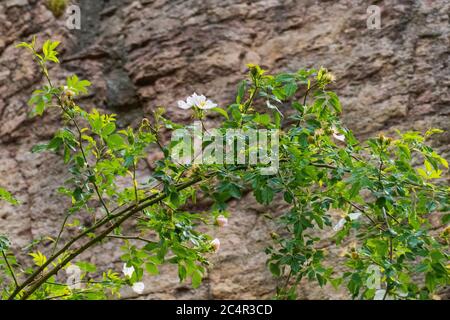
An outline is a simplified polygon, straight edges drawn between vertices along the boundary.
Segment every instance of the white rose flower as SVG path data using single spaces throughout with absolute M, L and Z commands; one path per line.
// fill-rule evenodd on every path
M 345 140 L 345 135 L 339 133 L 339 132 L 336 127 L 334 127 L 332 128 L 333 136 L 334 138 L 340 141 L 344 142 Z
M 127 267 L 126 263 L 124 263 L 122 273 L 123 271 L 123 273 L 126 277 L 131 278 L 135 270 L 133 266 L 129 267 Z
M 193 107 L 196 107 L 203 110 L 211 109 L 217 107 L 217 104 L 214 103 L 203 95 L 198 95 L 194 92 L 193 94 L 186 99 L 186 101 L 182 100 L 178 101 L 178 107 L 185 110 L 189 109 Z
M 142 294 L 145 288 L 145 284 L 142 282 L 137 282 L 133 284 L 132 289 L 135 293 L 140 294 Z

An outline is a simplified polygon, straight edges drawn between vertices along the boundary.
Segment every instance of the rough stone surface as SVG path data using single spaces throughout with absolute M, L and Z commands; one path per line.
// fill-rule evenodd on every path
M 394 129 L 426 130 L 432 126 L 449 130 L 450 113 L 449 20 L 450 4 L 448 0 L 397 0 L 375 1 L 381 8 L 381 30 L 369 30 L 366 26 L 368 1 L 263 0 L 259 1 L 229 0 L 197 0 L 183 1 L 161 0 L 121 1 L 117 0 L 79 1 L 82 14 L 82 30 L 70 30 L 66 28 L 64 17 L 56 20 L 41 0 L 18 1 L 0 1 L 0 185 L 6 187 L 22 201 L 20 209 L 14 209 L 4 203 L 0 203 L 0 233 L 8 234 L 17 248 L 47 234 L 56 234 L 63 217 L 63 204 L 54 190 L 65 177 L 65 168 L 58 156 L 47 154 L 30 154 L 30 148 L 35 144 L 47 140 L 57 127 L 58 113 L 49 111 L 43 118 L 29 119 L 26 102 L 33 89 L 44 81 L 29 56 L 14 48 L 14 44 L 37 34 L 40 40 L 51 37 L 62 41 L 61 66 L 52 68 L 51 73 L 59 80 L 72 73 L 91 80 L 96 86 L 82 104 L 118 113 L 123 125 L 133 124 L 157 106 L 165 105 L 173 119 L 188 121 L 188 115 L 177 110 L 175 102 L 195 91 L 204 94 L 223 105 L 231 102 L 238 81 L 244 76 L 246 63 L 257 63 L 274 72 L 322 65 L 331 68 L 338 80 L 334 86 L 343 103 L 345 123 L 363 138 L 381 131 L 390 132 Z M 210 231 L 221 239 L 223 250 L 213 259 L 214 265 L 203 285 L 196 291 L 178 283 L 175 269 L 165 266 L 162 275 L 146 279 L 147 287 L 141 298 L 212 298 L 216 299 L 247 298 L 268 298 L 273 295 L 276 284 L 266 269 L 263 250 L 269 241 L 270 224 L 263 217 L 264 212 L 281 213 L 282 207 L 262 208 L 249 197 L 244 202 L 231 204 L 232 215 L 228 229 Z M 83 257 L 101 265 L 120 268 L 118 242 L 112 241 L 89 252 Z M 346 296 L 329 288 L 321 289 L 304 282 L 300 289 L 300 298 L 341 298 Z M 435 145 L 449 154 L 450 131 L 435 138 Z M 338 259 L 340 249 L 329 245 L 329 255 Z

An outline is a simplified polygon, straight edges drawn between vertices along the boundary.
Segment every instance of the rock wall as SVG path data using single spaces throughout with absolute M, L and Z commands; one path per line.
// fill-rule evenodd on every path
M 62 220 L 64 204 L 54 190 L 65 177 L 65 169 L 59 157 L 48 154 L 30 154 L 32 145 L 48 140 L 57 127 L 58 113 L 50 112 L 42 118 L 29 119 L 26 102 L 34 88 L 44 82 L 37 68 L 25 53 L 14 48 L 15 43 L 37 34 L 40 41 L 49 38 L 62 40 L 62 65 L 51 69 L 51 73 L 59 81 L 72 72 L 96 84 L 82 104 L 118 113 L 122 125 L 131 125 L 160 105 L 166 106 L 171 117 L 180 121 L 189 121 L 188 116 L 175 107 L 176 102 L 195 91 L 206 95 L 221 105 L 231 103 L 237 83 L 245 74 L 245 63 L 258 63 L 272 72 L 324 65 L 338 76 L 334 88 L 343 102 L 345 123 L 363 138 L 381 131 L 390 132 L 394 129 L 426 130 L 430 126 L 450 130 L 449 0 L 325 1 L 301 0 L 203 0 L 116 0 L 74 0 L 81 8 L 82 30 L 68 30 L 64 17 L 56 19 L 41 0 L 0 0 L 0 185 L 6 187 L 22 201 L 22 206 L 14 209 L 0 202 L 0 233 L 8 234 L 17 248 L 43 236 L 56 233 Z M 232 217 L 228 229 L 210 231 L 221 239 L 223 250 L 213 259 L 214 265 L 203 285 L 194 291 L 184 284 L 179 285 L 174 268 L 165 267 L 161 276 L 148 278 L 146 292 L 141 298 L 271 298 L 276 284 L 266 269 L 263 249 L 270 240 L 268 221 L 262 217 L 265 212 L 279 213 L 284 209 L 275 204 L 270 209 L 258 205 L 248 196 L 243 202 L 231 204 Z M 111 241 L 89 252 L 84 258 L 104 266 L 120 268 L 118 242 Z M 344 294 L 305 283 L 300 288 L 300 298 L 343 298 Z M 381 30 L 368 30 L 366 9 L 371 3 L 381 7 Z M 450 136 L 448 132 L 437 137 L 434 144 L 443 150 L 449 152 Z M 329 244 L 330 255 L 338 256 L 338 249 Z M 142 166 L 140 174 L 145 175 L 148 169 Z

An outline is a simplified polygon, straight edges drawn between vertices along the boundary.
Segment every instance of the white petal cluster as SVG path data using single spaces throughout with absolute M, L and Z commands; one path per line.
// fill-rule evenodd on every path
M 184 101 L 182 100 L 178 101 L 178 107 L 185 110 L 189 109 L 193 107 L 196 107 L 200 109 L 205 110 L 211 109 L 217 107 L 217 104 L 214 103 L 203 95 L 197 95 L 195 92 L 194 94 L 190 96 Z
M 345 135 L 341 134 L 340 133 L 336 127 L 333 127 L 332 130 L 333 137 L 338 140 L 344 142 L 345 140 Z
M 123 271 L 123 273 L 126 277 L 131 278 L 135 270 L 133 266 L 129 267 L 127 267 L 126 263 L 124 263 L 122 273 Z
M 133 284 L 132 289 L 135 293 L 140 294 L 142 294 L 143 293 L 145 288 L 145 284 L 142 282 L 137 282 Z

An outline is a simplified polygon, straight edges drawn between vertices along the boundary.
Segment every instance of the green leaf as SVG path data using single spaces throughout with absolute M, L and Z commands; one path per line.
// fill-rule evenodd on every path
M 425 283 L 427 288 L 430 292 L 433 292 L 435 289 L 436 285 L 436 281 L 435 277 L 433 273 L 429 272 L 430 273 L 426 273 L 425 279 Z
M 288 203 L 291 204 L 293 201 L 293 197 L 291 193 L 292 192 L 286 191 L 283 196 L 284 196 L 284 200 Z
M 93 273 L 97 271 L 97 269 L 95 265 L 87 262 L 80 262 L 82 261 L 76 263 L 76 265 L 83 271 Z
M 342 107 L 339 100 L 338 96 L 333 92 L 329 91 L 327 94 L 329 98 L 328 100 L 329 104 L 330 105 L 334 108 L 337 113 L 341 113 L 342 111 Z
M 34 107 L 33 114 L 41 116 L 52 100 L 52 95 L 49 91 L 43 90 L 35 90 L 33 93 L 31 98 L 29 99 L 28 104 L 31 107 L 35 106 Z
M 269 262 L 269 269 L 272 274 L 277 277 L 280 277 L 281 273 L 281 269 L 280 268 L 279 263 L 275 263 L 271 262 L 270 264 Z
M 33 260 L 37 267 L 38 265 L 39 267 L 46 263 L 47 259 L 45 255 L 43 255 L 40 251 L 36 251 L 38 252 L 28 254 L 33 257 Z
M 126 146 L 124 140 L 121 135 L 117 134 L 112 134 L 106 138 L 106 141 L 108 145 L 111 149 L 121 149 L 125 147 Z
M 237 104 L 241 104 L 243 100 L 246 88 L 246 81 L 244 80 L 245 81 L 241 81 L 238 87 L 237 95 L 236 98 L 236 102 Z
M 337 278 L 333 279 L 330 279 L 330 282 L 335 290 L 337 290 L 342 283 L 343 279 L 341 278 Z
M 230 106 L 229 109 L 234 120 L 236 121 L 240 121 L 242 118 L 242 114 L 239 108 L 239 105 L 234 104 Z
M 67 85 L 69 89 L 75 92 L 75 94 L 83 93 L 86 94 L 88 93 L 87 86 L 88 88 L 91 84 L 92 83 L 87 80 L 81 80 L 81 82 L 77 76 L 78 75 L 71 75 L 73 76 L 67 78 Z
M 34 145 L 31 150 L 32 153 L 38 153 L 48 150 L 48 144 L 36 144 L 38 145 Z
M 298 89 L 298 87 L 296 83 L 294 82 L 290 82 L 283 87 L 284 91 L 285 94 L 287 98 L 288 98 L 294 95 Z
M 14 47 L 19 48 L 27 48 L 32 50 L 34 48 L 31 45 L 25 42 L 22 42 L 18 44 Z
M 57 63 L 59 63 L 59 61 L 57 57 L 58 52 L 55 50 L 56 48 L 60 43 L 59 41 L 55 41 L 47 40 L 43 45 L 42 52 L 43 50 L 44 57 L 44 61 L 47 60 Z
M 171 202 L 174 206 L 178 206 L 180 203 L 180 197 L 178 193 L 179 192 L 171 192 L 169 198 Z
M 10 192 L 9 192 L 5 189 L 0 187 L 0 200 L 4 200 L 4 201 L 8 202 L 13 205 L 18 205 L 19 203 L 19 201 L 14 198 Z
M 103 127 L 101 131 L 103 137 L 104 136 L 108 136 L 113 133 L 116 129 L 116 127 L 115 123 L 111 122 L 109 122 Z
M 10 241 L 9 240 L 6 236 L 0 235 L 0 251 L 5 251 L 9 249 L 11 245 Z
M 271 122 L 271 119 L 269 115 L 267 114 L 259 114 L 258 112 L 253 120 L 253 121 L 264 126 L 268 126 Z
M 450 221 L 450 214 L 446 214 L 442 216 L 441 220 L 443 224 L 448 224 Z
M 353 273 L 350 280 L 347 285 L 348 290 L 349 288 L 350 293 L 352 293 L 353 297 L 357 296 L 361 287 L 362 283 L 362 281 L 360 275 L 357 273 Z
M 160 273 L 159 272 L 158 268 L 155 264 L 151 263 L 146 263 L 145 266 L 148 273 L 152 275 L 156 275 Z
M 304 106 L 303 106 L 299 103 L 295 101 L 292 103 L 292 107 L 296 110 L 301 114 L 305 113 L 304 112 Z
M 281 113 L 279 111 L 275 111 L 273 112 L 274 120 L 276 128 L 281 128 Z
M 199 271 L 201 270 L 195 269 L 192 275 L 192 286 L 195 290 L 197 288 L 201 285 L 202 279 L 202 273 Z
M 254 190 L 254 194 L 257 201 L 262 204 L 266 205 L 270 204 L 273 199 L 274 195 L 274 193 L 273 189 L 267 186 L 265 187 L 258 188 Z
M 184 279 L 186 279 L 187 273 L 187 271 L 185 265 L 181 263 L 179 263 L 178 266 L 178 275 L 181 283 Z
M 212 108 L 211 110 L 219 113 L 225 117 L 227 119 L 229 119 L 228 113 L 226 112 L 227 111 L 221 108 L 217 107 L 216 108 Z
M 431 128 L 433 129 L 429 129 L 425 134 L 426 137 L 428 137 L 435 134 L 440 134 L 444 132 L 445 131 L 437 128 Z

